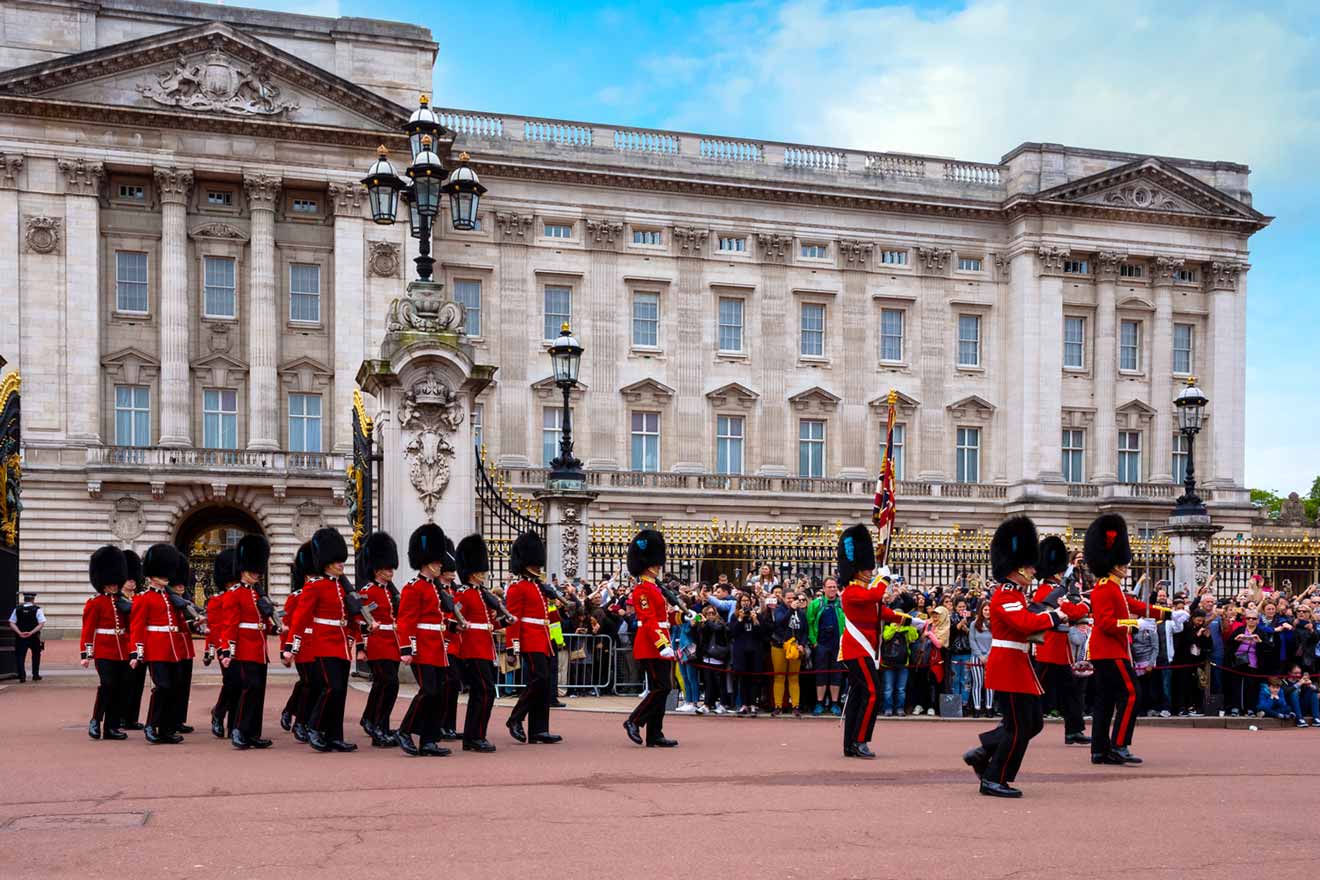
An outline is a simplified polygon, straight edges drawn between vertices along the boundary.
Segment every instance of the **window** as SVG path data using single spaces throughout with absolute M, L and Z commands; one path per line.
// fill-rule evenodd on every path
M 718 347 L 721 352 L 743 352 L 743 299 L 721 297 L 718 301 Z
M 736 475 L 743 473 L 743 447 L 745 422 L 743 417 L 733 416 L 717 416 L 717 449 L 716 470 L 717 474 Z
M 560 224 L 546 223 L 543 228 L 545 237 L 567 239 L 572 238 L 572 224 Z
M 799 476 L 820 478 L 824 476 L 825 432 L 825 421 L 804 419 L 799 421 Z
M 289 450 L 296 452 L 321 452 L 321 423 L 322 403 L 320 395 L 312 394 L 290 394 L 288 401 L 288 426 Z
M 801 245 L 800 253 L 803 258 L 816 259 L 827 259 L 829 255 L 828 252 L 828 245 L 822 244 L 804 244 Z
M 1089 268 L 1088 261 L 1082 260 L 1069 260 L 1064 262 L 1062 271 L 1066 274 L 1080 274 L 1084 275 L 1089 274 Z
M 894 480 L 904 480 L 905 464 L 905 424 L 895 424 L 893 434 L 893 452 Z M 880 452 L 882 461 L 885 451 L 885 443 L 886 439 L 883 433 L 885 429 L 882 422 L 881 432 L 882 431 Z
M 1172 471 L 1174 483 L 1183 483 L 1186 478 L 1186 471 L 1188 463 L 1188 453 L 1187 436 L 1180 433 L 1173 435 L 1172 454 Z
M 970 258 L 960 257 L 958 263 L 958 270 L 965 272 L 978 272 L 982 270 L 982 262 L 981 258 Z
M 1137 483 L 1141 481 L 1141 434 L 1137 431 L 1120 431 L 1118 437 L 1119 446 L 1118 453 L 1118 480 L 1123 483 Z
M 148 386 L 132 385 L 116 385 L 115 390 L 115 445 L 143 447 L 151 445 L 150 432 L 150 394 Z
M 294 214 L 313 215 L 319 213 L 319 201 L 311 198 L 300 198 L 296 197 L 291 200 L 291 209 Z
M 476 404 L 472 412 L 471 419 L 474 444 L 479 451 L 484 446 L 483 435 L 484 404 Z
M 229 258 L 206 256 L 204 260 L 204 316 L 210 318 L 236 318 L 235 271 L 235 259 Z
M 957 362 L 958 367 L 980 367 L 980 316 L 963 314 L 958 317 L 958 328 L 959 336 Z
M 203 411 L 204 415 L 203 442 L 204 447 L 216 449 L 237 449 L 237 391 L 222 389 L 210 389 L 203 392 Z
M 557 407 L 550 407 L 543 410 L 542 443 L 542 464 L 548 467 L 559 454 L 560 437 L 562 429 L 562 410 Z
M 1137 264 L 1121 263 L 1119 269 L 1120 277 L 1133 278 L 1139 278 L 1143 277 L 1143 267 Z
M 881 263 L 888 265 L 908 265 L 908 252 L 905 250 L 885 250 L 881 252 Z
M 563 325 L 571 321 L 571 303 L 572 293 L 571 288 L 560 286 L 547 286 L 544 291 L 544 340 L 554 340 L 559 336 Z
M 1121 321 L 1120 336 L 1120 346 L 1119 350 L 1120 358 L 1119 366 L 1121 370 L 1136 371 L 1140 370 L 1140 334 L 1141 326 L 1139 321 L 1125 321 Z
M 1063 366 L 1068 369 L 1085 369 L 1085 317 L 1079 317 L 1065 316 Z
M 146 314 L 148 310 L 148 289 L 147 254 L 142 252 L 116 251 L 116 311 Z
M 956 480 L 960 483 L 979 483 L 980 428 L 958 428 L 956 439 Z
M 145 186 L 138 184 L 120 184 L 118 187 L 118 198 L 125 200 L 143 202 L 145 201 Z
M 633 243 L 643 245 L 659 245 L 663 244 L 662 233 L 660 230 L 643 230 L 633 229 Z
M 1085 481 L 1084 472 L 1084 430 L 1066 429 L 1062 431 L 1062 470 L 1064 481 L 1072 483 L 1080 483 Z
M 214 190 L 208 189 L 206 193 L 206 202 L 208 206 L 219 207 L 232 207 L 233 201 L 233 192 L 229 190 Z
M 1198 280 L 1198 274 L 1196 270 L 1192 269 L 1179 269 L 1175 274 L 1177 282 L 1194 283 Z
M 805 357 L 824 357 L 825 351 L 825 305 L 816 303 L 801 303 L 800 354 Z
M 1173 370 L 1175 374 L 1190 375 L 1193 370 L 1193 350 L 1194 326 L 1190 324 L 1175 324 L 1173 330 Z
M 635 412 L 631 416 L 631 470 L 654 472 L 659 471 L 659 413 Z
M 659 304 L 659 294 L 652 292 L 635 292 L 633 298 L 632 335 L 632 346 L 637 347 L 658 348 Z
M 316 264 L 307 264 L 291 263 L 290 268 L 290 320 L 296 322 L 320 323 L 320 266 Z
M 471 337 L 481 337 L 481 281 L 474 279 L 455 279 L 453 287 L 454 301 L 463 306 L 465 315 L 465 334 Z
M 718 251 L 728 253 L 745 253 L 747 241 L 744 237 L 720 237 L 718 241 Z
M 883 309 L 881 313 L 881 348 L 880 357 L 883 362 L 901 362 L 903 358 L 903 335 L 904 313 L 901 309 Z

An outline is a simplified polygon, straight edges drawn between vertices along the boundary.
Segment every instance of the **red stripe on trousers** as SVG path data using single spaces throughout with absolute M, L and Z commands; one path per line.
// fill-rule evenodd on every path
M 1128 695 L 1119 730 L 1119 736 L 1125 738 L 1129 729 L 1135 707 L 1137 692 L 1134 684 L 1122 660 L 1115 661 L 1124 682 Z M 1130 744 L 1126 742 L 1113 742 L 1114 746 L 1120 748 L 1125 747 Z

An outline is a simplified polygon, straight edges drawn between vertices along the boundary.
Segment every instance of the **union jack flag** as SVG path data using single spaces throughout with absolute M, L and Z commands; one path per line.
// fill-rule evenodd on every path
M 896 392 L 891 389 L 888 399 L 887 428 L 886 443 L 881 465 L 881 473 L 877 480 L 873 506 L 872 520 L 877 529 L 879 548 L 877 556 L 877 566 L 885 566 L 891 541 L 896 512 L 894 484 L 893 445 L 893 437 L 895 421 Z

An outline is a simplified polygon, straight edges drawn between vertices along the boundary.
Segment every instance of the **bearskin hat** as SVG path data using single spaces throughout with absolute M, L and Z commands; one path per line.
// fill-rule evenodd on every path
M 148 578 L 160 578 L 172 580 L 175 576 L 178 565 L 178 560 L 181 555 L 172 544 L 161 543 L 150 546 L 142 558 L 142 568 L 144 576 Z
M 301 545 L 295 554 L 290 567 L 290 582 L 291 592 L 301 591 L 308 575 L 314 573 L 315 562 L 310 540 Z
M 143 580 L 142 563 L 141 559 L 135 551 L 128 550 L 124 552 L 127 565 L 127 580 L 131 581 L 140 586 Z
M 996 579 L 1003 579 L 1011 572 L 1026 566 L 1035 567 L 1038 561 L 1039 551 L 1039 540 L 1035 525 L 1028 517 L 1018 516 L 1004 520 L 996 530 L 990 545 L 990 558 L 992 573 Z
M 408 559 L 410 567 L 419 572 L 424 566 L 436 562 L 443 563 L 447 555 L 446 544 L 446 537 L 441 527 L 434 523 L 425 523 L 414 530 L 410 537 L 408 549 Z
M 266 538 L 260 535 L 253 534 L 244 536 L 239 542 L 237 546 L 236 571 L 254 573 L 264 575 L 266 571 L 269 558 L 269 544 Z
M 128 568 L 124 553 L 121 549 L 112 545 L 104 545 L 92 553 L 89 563 L 89 579 L 94 592 L 100 593 L 106 586 L 121 585 L 128 579 Z
M 837 547 L 836 558 L 840 580 L 846 584 L 859 572 L 875 569 L 874 545 L 870 529 L 864 524 L 857 524 L 845 530 L 840 536 Z
M 222 590 L 240 579 L 240 570 L 237 564 L 238 550 L 234 548 L 227 548 L 219 553 L 216 557 L 213 564 L 213 584 L 216 589 Z
M 638 577 L 648 569 L 654 566 L 663 566 L 666 558 L 666 549 L 663 536 L 659 531 L 652 529 L 643 529 L 637 533 L 629 543 L 627 550 L 627 567 L 632 577 Z
M 374 577 L 374 571 L 381 569 L 398 569 L 399 561 L 397 544 L 389 534 L 383 531 L 376 531 L 366 537 L 359 554 L 359 577 L 369 580 Z
M 538 533 L 528 531 L 521 534 L 517 537 L 511 547 L 509 557 L 509 570 L 514 574 L 531 577 L 531 569 L 544 570 L 547 558 L 545 545 Z
M 1103 514 L 1095 519 L 1087 529 L 1084 544 L 1084 556 L 1087 566 L 1097 578 L 1105 578 L 1117 567 L 1129 565 L 1132 559 L 1127 525 L 1123 517 L 1117 514 Z
M 1060 574 L 1067 568 L 1068 560 L 1068 550 L 1063 540 L 1055 535 L 1050 535 L 1041 540 L 1039 547 L 1036 574 L 1040 580 L 1047 580 Z
M 180 551 L 177 555 L 177 563 L 175 571 L 173 575 L 170 579 L 170 585 L 182 585 L 186 592 L 191 592 L 195 582 L 189 557 Z
M 456 552 L 456 564 L 460 582 L 467 583 L 473 573 L 489 571 L 489 559 L 487 546 L 481 534 L 470 534 L 459 541 Z
M 347 546 L 343 537 L 336 528 L 324 527 L 315 532 L 310 542 L 315 569 L 313 573 L 322 574 L 329 565 L 347 562 L 348 554 Z
M 453 541 L 447 536 L 444 537 L 444 557 L 440 560 L 442 572 L 457 572 L 457 567 L 456 550 Z

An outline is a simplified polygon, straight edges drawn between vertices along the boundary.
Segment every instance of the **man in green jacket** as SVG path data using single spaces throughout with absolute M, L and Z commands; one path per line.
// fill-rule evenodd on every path
M 824 580 L 823 594 L 813 599 L 807 607 L 808 638 L 812 653 L 812 667 L 815 671 L 817 698 L 812 715 L 822 715 L 827 709 L 837 717 L 842 711 L 841 685 L 842 681 L 841 664 L 838 660 L 839 641 L 844 628 L 844 615 L 838 595 L 838 586 L 835 578 L 829 577 Z

